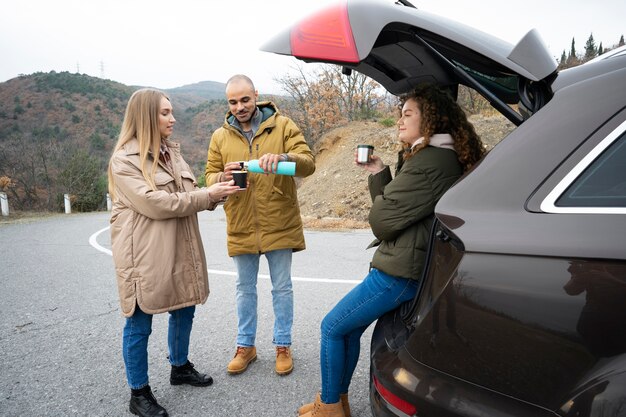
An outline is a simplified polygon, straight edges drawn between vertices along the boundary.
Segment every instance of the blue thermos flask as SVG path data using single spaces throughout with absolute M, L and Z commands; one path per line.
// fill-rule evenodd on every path
M 289 161 L 279 161 L 277 167 L 276 174 L 282 175 L 295 176 L 296 163 Z M 260 168 L 258 160 L 251 160 L 243 163 L 247 170 L 247 171 L 255 173 L 264 173 L 264 171 Z

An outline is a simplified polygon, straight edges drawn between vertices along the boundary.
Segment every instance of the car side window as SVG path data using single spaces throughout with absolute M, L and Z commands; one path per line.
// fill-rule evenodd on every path
M 626 122 L 621 115 L 622 122 L 609 133 L 602 137 L 598 143 L 592 149 L 582 156 L 577 155 L 573 156 L 579 161 L 572 167 L 540 202 L 540 211 L 547 213 L 596 214 L 626 214 Z
M 556 202 L 556 207 L 626 207 L 626 133 L 623 134 L 618 138 L 597 157 L 566 190 Z

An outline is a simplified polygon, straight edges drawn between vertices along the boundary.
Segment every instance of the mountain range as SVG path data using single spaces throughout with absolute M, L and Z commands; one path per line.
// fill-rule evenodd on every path
M 55 71 L 20 76 L 0 84 L 0 144 L 17 137 L 23 142 L 46 140 L 68 143 L 93 155 L 107 160 L 117 139 L 127 101 L 131 94 L 142 86 L 130 86 L 82 74 Z M 171 99 L 177 121 L 172 139 L 181 143 L 185 155 L 191 165 L 199 169 L 203 167 L 209 139 L 212 132 L 222 124 L 227 107 L 224 96 L 225 84 L 211 80 L 164 90 Z M 0 175 L 6 174 L 0 165 Z
M 0 84 L 0 190 L 11 194 L 14 207 L 23 210 L 58 210 L 58 202 L 67 188 L 76 188 L 79 181 L 87 181 L 79 175 L 92 169 L 99 179 L 86 183 L 83 188 L 94 187 L 93 181 L 98 181 L 98 193 L 106 191 L 106 167 L 119 133 L 127 101 L 140 86 L 129 86 L 113 81 L 81 74 L 54 71 L 22 75 Z M 198 178 L 203 177 L 209 140 L 213 131 L 222 125 L 228 107 L 224 96 L 225 84 L 210 80 L 163 91 L 171 98 L 177 122 L 171 139 L 180 143 L 184 156 Z M 101 207 L 102 202 L 91 201 L 84 209 Z M 278 97 L 271 96 L 264 99 L 282 100 Z

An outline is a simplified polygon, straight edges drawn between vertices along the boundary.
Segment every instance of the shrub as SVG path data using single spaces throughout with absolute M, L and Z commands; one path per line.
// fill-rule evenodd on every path
M 386 127 L 391 127 L 395 125 L 396 123 L 396 121 L 392 118 L 387 118 L 380 120 L 380 124 L 381 124 Z

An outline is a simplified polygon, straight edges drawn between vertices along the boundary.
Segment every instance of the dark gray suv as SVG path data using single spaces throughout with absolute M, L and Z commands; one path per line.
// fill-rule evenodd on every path
M 426 81 L 455 90 L 462 84 L 476 90 L 518 127 L 493 148 L 475 168 L 455 184 L 438 203 L 428 260 L 416 299 L 377 321 L 371 344 L 371 408 L 374 416 L 626 416 L 626 55 L 621 53 L 561 72 L 537 33 L 532 30 L 515 46 L 461 24 L 418 10 L 406 1 L 348 1 L 307 18 L 267 43 L 262 49 L 307 61 L 334 63 L 370 76 L 395 95 Z

